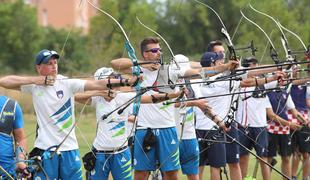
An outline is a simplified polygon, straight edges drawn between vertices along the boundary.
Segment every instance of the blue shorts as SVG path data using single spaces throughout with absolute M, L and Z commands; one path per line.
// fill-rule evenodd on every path
M 96 160 L 95 167 L 90 173 L 90 177 L 89 179 L 95 180 L 108 179 L 110 171 L 114 179 L 126 179 L 131 180 L 132 178 L 131 159 L 130 150 L 128 147 L 127 149 L 119 153 L 115 154 L 111 154 L 99 152 L 96 153 Z
M 68 151 L 62 151 L 60 155 L 55 154 L 52 159 L 50 157 L 53 152 L 49 151 L 44 151 L 43 155 L 42 156 L 42 166 L 46 173 L 50 180 L 51 179 L 55 179 L 82 180 L 82 170 L 80 156 L 79 150 L 72 150 Z M 41 171 L 34 175 L 34 179 L 38 178 L 45 179 L 47 179 L 46 178 L 45 174 Z
M 255 150 L 257 155 L 260 157 L 267 157 L 268 153 L 268 134 L 266 128 L 267 127 L 249 127 L 246 129 L 242 127 L 238 128 L 240 129 L 239 135 L 240 143 L 247 147 L 248 149 L 252 150 L 253 146 Z M 250 153 L 245 149 L 242 147 L 240 147 L 240 154 L 242 155 L 246 155 Z
M 239 163 L 240 159 L 240 148 L 238 144 L 234 142 L 233 141 L 230 137 L 226 137 L 227 141 L 232 143 L 227 143 L 225 144 L 226 150 L 226 162 L 229 163 Z M 239 139 L 238 129 L 237 128 L 235 123 L 233 123 L 230 130 L 226 133 L 233 138 L 238 141 Z
M 5 163 L 1 162 L 0 165 L 3 168 L 15 179 L 16 179 L 16 174 L 15 170 L 16 166 L 13 159 L 12 160 L 10 163 Z M 5 173 L 0 170 L 0 180 L 5 179 L 9 179 L 6 175 Z
M 141 171 L 153 171 L 157 169 L 156 163 L 158 162 L 160 170 L 164 172 L 176 170 L 180 169 L 179 154 L 179 145 L 175 126 L 170 128 L 166 128 L 152 129 L 152 131 L 156 138 L 156 144 L 151 147 L 150 151 L 144 153 L 143 146 L 143 140 L 145 135 L 147 131 L 146 129 L 139 129 L 136 131 L 134 143 L 134 169 Z
M 183 174 L 189 175 L 194 174 L 198 174 L 199 172 L 199 148 L 197 139 L 187 139 L 185 140 L 181 140 L 179 146 L 180 155 L 180 159 L 181 167 Z
M 199 166 L 202 166 L 209 165 L 216 168 L 224 167 L 226 163 L 226 155 L 225 157 L 226 152 L 225 143 L 224 145 L 225 137 L 223 133 L 219 134 L 219 131 L 215 130 L 196 130 L 196 134 L 197 138 L 202 140 L 198 140 L 200 153 L 199 160 Z M 218 141 L 219 142 L 214 142 L 214 141 Z

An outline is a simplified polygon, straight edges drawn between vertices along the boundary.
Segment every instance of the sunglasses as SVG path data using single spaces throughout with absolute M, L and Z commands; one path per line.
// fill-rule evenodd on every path
M 159 50 L 161 52 L 162 51 L 161 48 L 153 48 L 148 50 L 144 51 L 146 52 L 148 52 L 157 53 Z

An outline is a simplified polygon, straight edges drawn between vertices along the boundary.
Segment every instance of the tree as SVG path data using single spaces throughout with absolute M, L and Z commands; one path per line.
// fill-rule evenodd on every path
M 40 33 L 40 29 L 37 24 L 36 13 L 35 9 L 31 7 L 24 4 L 22 0 L 18 0 L 14 2 L 5 2 L 1 3 L 0 10 L 0 22 L 1 26 L 0 31 L 0 64 L 4 72 L 24 72 L 29 71 L 30 68 L 33 69 L 34 63 L 34 53 L 39 47 L 42 37 Z
M 91 66 L 95 69 L 101 66 L 108 66 L 111 59 L 123 57 L 127 55 L 126 51 L 124 48 L 124 43 L 125 41 L 122 33 L 118 26 L 116 26 L 115 22 L 105 15 L 99 12 L 98 11 L 98 15 L 92 19 L 90 29 L 88 45 L 88 50 L 91 54 L 92 60 Z M 101 8 L 111 14 L 123 27 L 136 51 L 137 56 L 139 57 L 139 43 L 145 36 L 150 35 L 154 35 L 147 30 L 142 27 L 137 21 L 135 17 L 138 16 L 142 19 L 141 20 L 156 29 L 156 14 L 153 5 L 148 4 L 146 0 L 136 0 L 120 1 L 109 0 L 105 1 L 101 1 L 100 6 Z
M 43 32 L 44 32 L 44 40 L 41 44 L 41 49 L 47 49 L 56 50 L 60 54 L 60 58 L 59 63 L 60 64 L 59 69 L 62 73 L 66 73 L 71 75 L 74 74 L 79 74 L 83 72 L 88 72 L 91 70 L 89 65 L 93 61 L 89 58 L 89 54 L 84 46 L 87 42 L 87 38 L 85 36 L 81 35 L 82 33 L 76 29 L 68 30 L 63 29 L 57 30 L 51 27 L 46 27 Z

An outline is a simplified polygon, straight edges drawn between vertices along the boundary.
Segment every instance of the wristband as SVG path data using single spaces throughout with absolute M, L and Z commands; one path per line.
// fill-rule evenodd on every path
M 151 95 L 152 101 L 154 103 L 155 103 L 159 100 L 153 95 Z
M 165 100 L 169 100 L 168 93 L 165 93 L 164 101 Z
M 47 82 L 48 76 L 45 76 L 44 84 L 47 85 Z
M 108 77 L 108 84 L 106 86 L 110 89 L 112 89 L 112 85 L 110 81 L 110 77 Z

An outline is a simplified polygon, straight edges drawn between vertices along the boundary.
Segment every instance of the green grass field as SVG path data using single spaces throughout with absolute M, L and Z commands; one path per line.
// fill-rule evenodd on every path
M 78 122 L 76 130 L 76 134 L 78 138 L 80 150 L 82 155 L 89 151 L 95 134 L 96 128 L 96 121 L 94 116 L 94 112 L 88 109 L 87 108 L 81 116 L 79 113 L 78 107 L 77 109 L 76 117 L 78 120 Z M 27 136 L 28 144 L 30 151 L 32 148 L 34 143 L 35 133 L 35 129 L 36 125 L 35 116 L 32 114 L 26 114 L 24 115 L 25 123 L 25 129 Z M 249 156 L 251 157 L 250 161 L 249 174 L 251 175 L 253 172 L 254 166 L 256 161 L 254 156 Z M 280 175 L 279 176 L 276 172 L 272 172 L 272 178 L 273 180 L 282 179 Z M 203 179 L 209 179 L 209 169 L 208 167 L 205 171 L 205 178 Z M 262 179 L 262 177 L 260 173 L 260 168 L 258 171 L 257 178 L 258 180 Z M 280 169 L 280 159 L 278 158 L 277 157 L 278 163 L 276 166 L 277 169 Z M 180 173 L 180 179 L 186 179 L 186 177 Z M 223 177 L 225 177 L 224 174 Z

